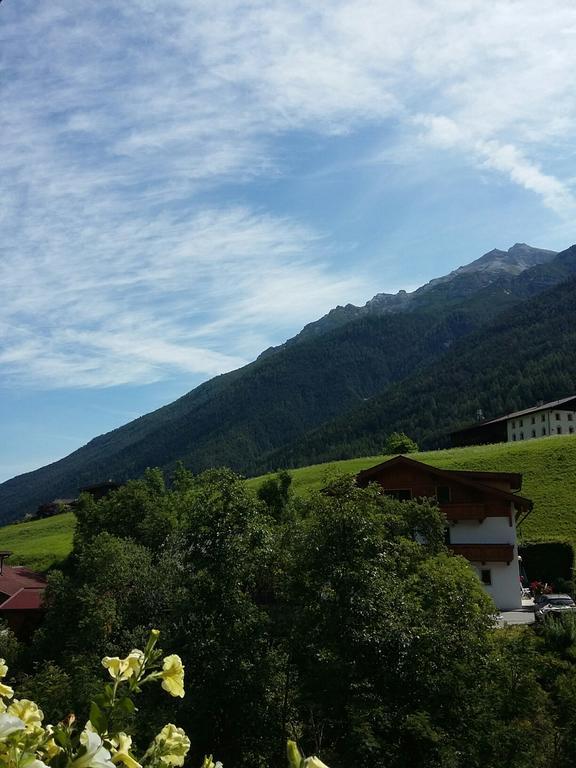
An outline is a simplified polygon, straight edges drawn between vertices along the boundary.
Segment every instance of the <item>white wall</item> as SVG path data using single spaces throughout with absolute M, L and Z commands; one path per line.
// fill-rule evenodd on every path
M 521 587 L 517 551 L 515 547 L 515 557 L 513 561 L 510 565 L 503 563 L 487 563 L 486 565 L 472 564 L 474 570 L 480 579 L 481 574 L 481 570 L 488 569 L 491 573 L 492 585 L 487 585 L 483 584 L 484 589 L 492 598 L 500 611 L 512 610 L 520 608 L 522 604 L 521 599 Z
M 492 598 L 500 611 L 517 609 L 521 607 L 521 588 L 516 537 L 515 519 L 513 513 L 511 526 L 509 519 L 504 517 L 498 517 L 486 518 L 483 523 L 471 521 L 463 521 L 451 524 L 450 529 L 450 543 L 455 544 L 512 544 L 514 548 L 514 558 L 511 564 L 490 562 L 484 564 L 474 563 L 470 564 L 480 579 L 482 570 L 490 570 L 492 585 L 483 585 L 486 591 Z
M 507 421 L 507 438 L 509 442 L 525 440 L 558 434 L 558 427 L 561 427 L 561 434 L 570 434 L 570 428 L 576 435 L 576 412 L 563 410 L 551 409 L 525 415 L 521 417 L 516 417 Z M 560 417 L 559 419 L 555 418 L 557 413 Z M 532 417 L 536 421 L 532 425 Z M 531 433 L 535 431 L 535 436 Z
M 451 524 L 450 531 L 450 542 L 453 544 L 516 544 L 516 534 L 514 522 L 514 517 L 512 526 L 510 526 L 509 519 L 502 517 L 490 517 L 480 524 L 476 521 L 461 521 Z

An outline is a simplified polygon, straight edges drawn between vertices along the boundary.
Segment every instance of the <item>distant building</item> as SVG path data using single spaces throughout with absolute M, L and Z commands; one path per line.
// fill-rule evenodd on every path
M 92 485 L 83 487 L 79 489 L 79 493 L 87 493 L 93 497 L 96 502 L 108 495 L 112 492 L 122 487 L 124 483 L 118 483 L 111 480 Z
M 477 423 L 451 433 L 451 438 L 453 446 L 461 446 L 502 442 L 513 442 L 563 434 L 575 434 L 576 426 L 576 396 L 537 405 L 531 408 L 515 412 L 493 419 Z
M 0 577 L 0 618 L 5 620 L 10 628 L 20 639 L 27 639 L 41 622 L 43 615 L 43 601 L 46 584 L 45 577 L 22 566 L 6 566 L 3 561 L 12 553 L 2 551 L 0 555 L 1 564 Z
M 487 592 L 493 599 L 499 610 L 510 610 L 521 607 L 521 592 L 516 527 L 531 511 L 533 502 L 516 494 L 521 489 L 522 475 L 517 473 L 461 471 L 443 470 L 403 456 L 399 456 L 359 473 L 356 478 L 357 484 L 363 487 L 375 482 L 382 487 L 384 493 L 400 500 L 431 498 L 436 499 L 447 520 L 447 543 L 453 552 L 467 558 Z

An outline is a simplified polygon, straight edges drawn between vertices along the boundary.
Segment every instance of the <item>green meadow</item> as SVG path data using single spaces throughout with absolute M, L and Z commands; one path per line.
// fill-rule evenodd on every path
M 523 486 L 520 494 L 534 500 L 534 509 L 522 526 L 521 536 L 525 541 L 568 540 L 576 545 L 576 435 L 568 435 L 531 440 L 521 443 L 503 443 L 410 454 L 411 458 L 445 469 L 520 472 L 523 476 Z M 389 456 L 381 455 L 315 465 L 292 470 L 294 491 L 299 494 L 321 488 L 333 476 L 340 473 L 354 473 L 390 458 Z M 247 480 L 248 487 L 256 488 L 265 477 Z
M 533 500 L 535 509 L 523 524 L 520 538 L 527 541 L 567 540 L 576 545 L 576 436 L 569 435 L 531 440 L 523 443 L 507 443 L 410 454 L 413 458 L 441 468 L 452 469 L 519 472 L 524 476 L 521 494 Z M 64 559 L 71 549 L 74 527 L 74 514 L 67 513 L 43 520 L 10 525 L 0 528 L 0 549 L 12 550 L 14 554 L 8 562 L 14 564 L 23 564 L 37 570 L 44 570 Z M 302 494 L 322 488 L 333 477 L 342 473 L 353 474 L 391 457 L 381 455 L 327 463 L 291 470 L 294 493 Z M 247 487 L 254 491 L 268 475 L 246 480 Z
M 71 552 L 75 521 L 74 513 L 65 513 L 44 519 L 8 525 L 0 528 L 0 549 L 13 551 L 13 555 L 7 561 L 7 565 L 24 565 L 36 571 L 44 571 L 61 561 Z

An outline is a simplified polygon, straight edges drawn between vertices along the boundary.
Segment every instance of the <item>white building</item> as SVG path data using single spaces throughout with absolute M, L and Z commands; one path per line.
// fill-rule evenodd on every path
M 522 411 L 510 414 L 506 418 L 507 436 L 508 442 L 525 440 L 540 437 L 564 434 L 574 434 L 576 423 L 576 397 L 544 404 Z
M 539 404 L 531 408 L 507 414 L 498 418 L 480 422 L 461 430 L 456 431 L 451 434 L 453 445 L 459 446 L 464 445 L 523 441 L 531 439 L 559 435 L 576 434 L 576 395 L 564 399 Z
M 510 610 L 521 607 L 521 589 L 516 532 L 517 522 L 525 518 L 532 508 L 532 501 L 515 494 L 521 489 L 522 477 L 519 473 L 493 472 L 453 471 L 439 469 L 403 456 L 402 455 L 359 473 L 357 483 L 362 486 L 377 482 L 383 488 L 383 492 L 402 500 L 434 497 L 447 518 L 447 542 L 454 553 L 463 556 L 468 560 L 499 610 Z

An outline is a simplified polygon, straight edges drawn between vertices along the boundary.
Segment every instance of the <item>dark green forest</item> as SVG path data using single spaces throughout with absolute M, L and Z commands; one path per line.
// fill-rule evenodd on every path
M 515 276 L 499 273 L 488 281 L 474 273 L 443 282 L 418 294 L 407 311 L 375 311 L 315 332 L 302 333 L 281 347 L 269 350 L 254 362 L 234 372 L 214 378 L 173 403 L 94 440 L 62 460 L 0 484 L 0 513 L 4 523 L 35 511 L 38 505 L 58 497 L 74 497 L 80 487 L 110 478 L 119 481 L 140 476 L 149 465 L 172 469 L 180 459 L 195 472 L 222 464 L 249 475 L 268 469 L 381 450 L 383 435 L 397 430 L 411 435 L 423 448 L 444 445 L 450 428 L 473 420 L 479 406 L 487 416 L 573 393 L 574 371 L 571 343 L 574 314 L 568 288 L 560 283 L 576 273 L 576 247 L 571 247 L 545 264 L 538 264 Z
M 265 459 L 262 470 L 278 466 L 297 466 L 334 459 L 374 454 L 382 451 L 387 435 L 394 431 L 404 431 L 417 441 L 421 448 L 434 448 L 449 445 L 449 431 L 472 423 L 479 408 L 489 419 L 539 402 L 557 399 L 574 394 L 576 376 L 576 282 L 571 279 L 499 316 L 487 326 L 456 342 L 443 357 L 397 384 L 391 386 L 365 404 L 312 432 L 293 445 Z
M 282 768 L 286 738 L 296 738 L 306 753 L 316 753 L 332 768 L 363 764 L 393 768 L 572 768 L 576 754 L 576 626 L 569 622 L 546 625 L 541 629 L 493 630 L 494 607 L 466 562 L 445 550 L 444 519 L 431 503 L 399 502 L 370 488 L 360 490 L 346 477 L 337 478 L 327 490 L 304 499 L 291 496 L 289 478 L 282 474 L 255 497 L 231 470 L 212 470 L 196 476 L 178 466 L 167 488 L 162 472 L 154 469 L 97 503 L 87 496 L 82 497 L 74 550 L 65 567 L 50 574 L 45 622 L 29 646 L 20 645 L 8 631 L 0 633 L 0 654 L 9 661 L 12 682 L 22 695 L 38 702 L 49 721 L 67 717 L 71 703 L 80 723 L 86 722 L 88 701 L 101 688 L 102 659 L 143 645 L 151 628 L 159 629 L 164 652 L 180 654 L 186 667 L 186 697 L 170 700 L 154 687 L 140 695 L 137 722 L 131 709 L 117 727 L 133 733 L 138 747 L 167 720 L 184 728 L 192 740 L 190 764 L 199 764 L 204 753 L 213 752 L 230 768 Z

